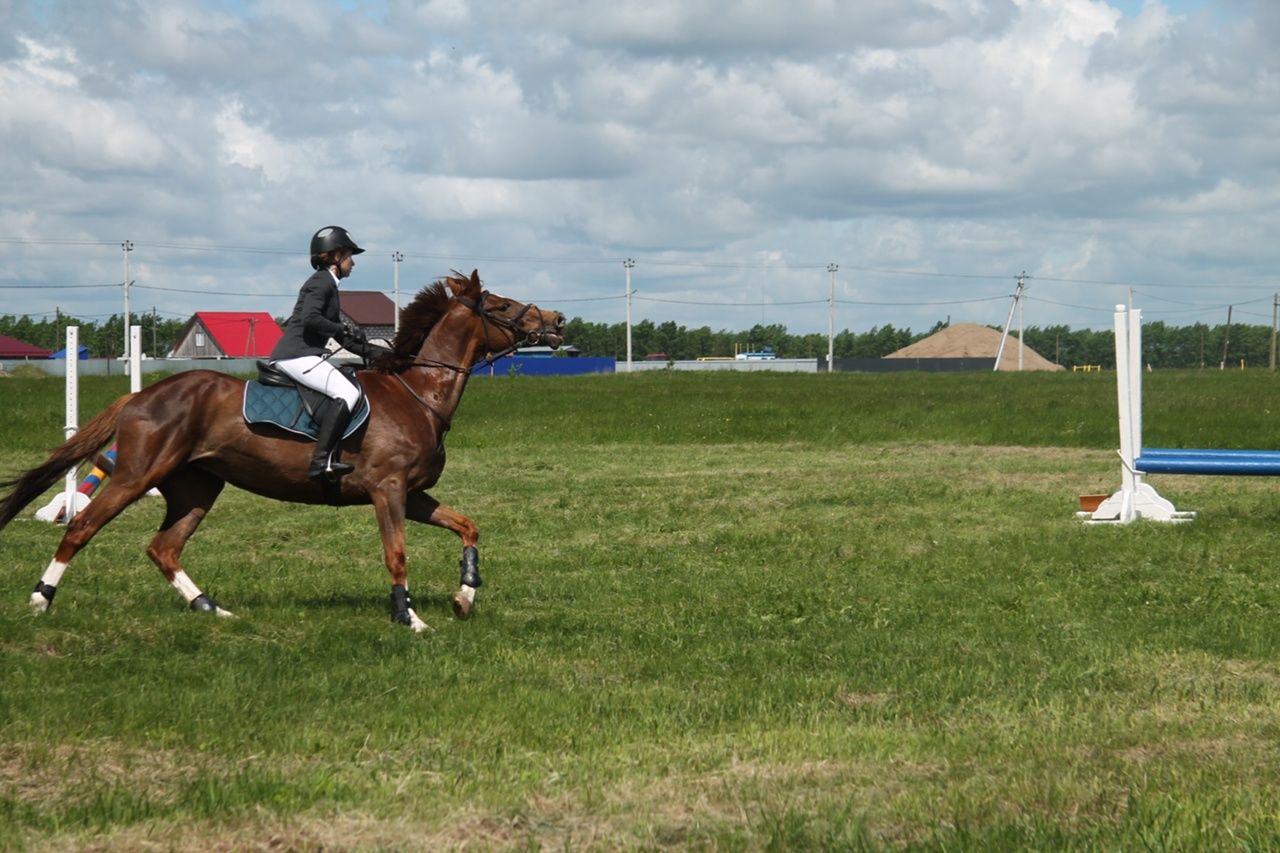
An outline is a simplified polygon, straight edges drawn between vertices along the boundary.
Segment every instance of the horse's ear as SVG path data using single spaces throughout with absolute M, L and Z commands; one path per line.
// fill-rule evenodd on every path
M 474 269 L 469 279 L 461 274 L 450 275 L 446 280 L 447 285 L 456 297 L 473 292 L 479 293 L 482 289 L 480 280 L 478 274 L 478 269 Z

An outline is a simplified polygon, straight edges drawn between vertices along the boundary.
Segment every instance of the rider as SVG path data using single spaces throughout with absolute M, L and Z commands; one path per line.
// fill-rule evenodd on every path
M 338 445 L 359 399 L 359 391 L 351 381 L 325 358 L 327 341 L 331 337 L 350 351 L 367 358 L 374 353 L 362 331 L 341 323 L 338 283 L 350 275 L 354 265 L 353 256 L 364 252 L 345 229 L 337 226 L 328 226 L 318 230 L 310 240 L 311 265 L 315 271 L 303 284 L 293 311 L 283 327 L 283 335 L 269 356 L 278 368 L 299 384 L 318 391 L 332 399 L 315 413 L 319 424 L 316 447 L 307 474 L 313 480 L 337 478 L 352 471 L 353 465 L 339 461 Z

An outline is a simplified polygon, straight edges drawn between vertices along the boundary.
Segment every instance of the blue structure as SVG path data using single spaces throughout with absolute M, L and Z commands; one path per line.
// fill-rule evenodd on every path
M 77 360 L 85 360 L 89 358 L 89 346 L 82 344 L 77 347 L 78 356 Z M 52 353 L 48 358 L 55 359 L 65 359 L 68 355 L 65 347 Z
M 559 376 L 601 373 L 615 373 L 617 361 L 613 358 L 593 357 L 550 357 L 535 355 L 521 355 L 517 354 L 499 360 L 486 369 L 473 371 L 473 376 Z

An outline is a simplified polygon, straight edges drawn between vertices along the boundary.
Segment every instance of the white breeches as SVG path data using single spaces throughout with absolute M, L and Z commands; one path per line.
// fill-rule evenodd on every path
M 354 411 L 359 395 L 357 388 L 335 367 L 329 361 L 317 356 L 304 356 L 296 358 L 274 361 L 276 367 L 300 384 L 320 392 L 329 397 L 345 401 L 349 410 Z

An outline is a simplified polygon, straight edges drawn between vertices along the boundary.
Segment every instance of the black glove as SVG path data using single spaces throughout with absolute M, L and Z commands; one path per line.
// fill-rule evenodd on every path
M 358 352 L 357 348 L 368 343 L 367 337 L 364 331 L 359 327 L 345 322 L 342 337 L 340 342 L 343 346 L 353 352 Z

